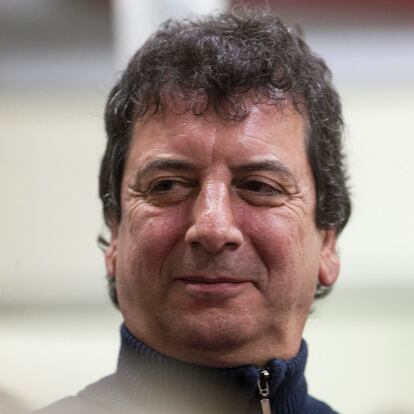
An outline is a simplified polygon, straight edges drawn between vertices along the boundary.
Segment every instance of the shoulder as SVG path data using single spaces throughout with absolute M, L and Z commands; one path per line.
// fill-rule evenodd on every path
M 34 412 L 33 414 L 108 414 L 124 410 L 119 410 L 125 402 L 119 389 L 118 382 L 113 374 L 87 386 L 75 396 L 70 396 L 57 401 L 41 409 Z
M 306 406 L 306 414 L 338 414 L 338 412 L 334 410 L 327 404 L 311 396 L 308 396 Z
M 102 409 L 91 403 L 77 396 L 71 396 L 62 399 L 51 404 L 46 407 L 36 411 L 32 414 L 62 414 L 77 413 L 81 414 L 86 413 L 94 414 L 103 413 Z

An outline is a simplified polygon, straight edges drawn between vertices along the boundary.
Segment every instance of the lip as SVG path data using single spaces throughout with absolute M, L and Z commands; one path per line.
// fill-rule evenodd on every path
M 247 284 L 251 283 L 250 281 L 234 277 L 211 275 L 193 275 L 189 276 L 185 276 L 176 280 L 184 286 L 184 290 L 189 294 L 204 299 L 208 299 L 221 300 L 233 298 L 242 293 Z
M 178 278 L 180 280 L 187 283 L 202 284 L 233 284 L 246 283 L 247 281 L 242 279 L 233 277 L 217 275 L 189 275 Z

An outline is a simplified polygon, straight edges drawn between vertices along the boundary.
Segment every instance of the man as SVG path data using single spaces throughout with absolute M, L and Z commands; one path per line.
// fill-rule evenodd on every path
M 349 218 L 350 207 L 341 146 L 342 120 L 338 96 L 330 82 L 330 73 L 323 61 L 312 53 L 300 35 L 272 15 L 248 12 L 239 15 L 224 14 L 199 20 L 166 23 L 138 51 L 110 95 L 106 109 L 107 148 L 101 165 L 100 194 L 111 237 L 104 254 L 112 298 L 122 311 L 124 323 L 121 329 L 122 343 L 117 372 L 80 392 L 45 409 L 43 413 L 72 412 L 161 413 L 334 413 L 330 407 L 308 395 L 304 373 L 307 349 L 301 335 L 315 296 L 334 285 L 340 270 L 335 241 Z

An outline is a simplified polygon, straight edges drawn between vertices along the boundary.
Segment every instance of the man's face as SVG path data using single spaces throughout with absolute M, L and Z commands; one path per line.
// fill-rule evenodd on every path
M 310 309 L 318 281 L 326 285 L 334 284 L 338 271 L 334 231 L 317 229 L 315 225 L 315 186 L 306 153 L 304 120 L 292 107 L 252 106 L 250 115 L 242 121 L 226 121 L 211 112 L 197 117 L 190 113 L 157 115 L 136 124 L 125 168 L 121 194 L 122 219 L 112 227 L 112 242 L 106 257 L 108 271 L 115 276 L 120 307 L 128 328 L 146 344 L 167 355 L 191 362 L 215 366 L 229 366 L 250 363 L 261 364 L 274 357 L 287 358 L 297 353 L 304 324 Z

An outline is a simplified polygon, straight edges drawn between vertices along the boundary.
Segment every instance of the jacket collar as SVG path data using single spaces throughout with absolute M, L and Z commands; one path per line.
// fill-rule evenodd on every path
M 273 413 L 288 413 L 301 412 L 306 403 L 307 393 L 307 387 L 304 375 L 307 356 L 307 348 L 306 341 L 302 340 L 299 352 L 294 358 L 287 360 L 274 359 L 268 362 L 265 367 L 247 366 L 232 368 L 215 368 L 195 365 L 176 360 L 159 353 L 146 345 L 134 336 L 123 323 L 121 327 L 121 348 L 118 362 L 117 375 L 122 386 L 130 398 L 137 399 L 147 407 L 158 406 L 157 411 L 149 408 L 149 412 L 161 412 L 166 409 L 166 412 L 194 412 L 194 407 L 206 407 L 205 412 L 221 412 L 225 413 L 260 412 L 260 399 L 257 384 L 260 377 L 260 373 L 263 368 L 269 372 L 269 397 Z M 217 407 L 213 406 L 217 401 Z

